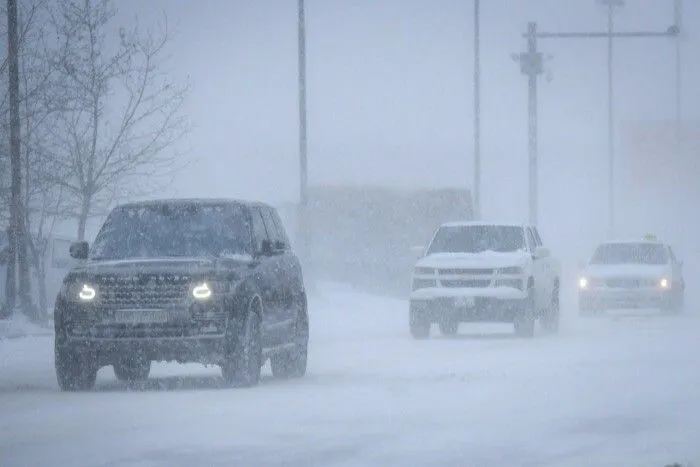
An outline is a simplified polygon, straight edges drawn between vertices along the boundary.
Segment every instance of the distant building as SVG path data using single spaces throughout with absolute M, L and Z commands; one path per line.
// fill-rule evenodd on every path
M 426 245 L 436 228 L 443 222 L 455 220 L 471 220 L 473 216 L 472 202 L 469 190 L 461 189 L 423 189 L 405 190 L 366 186 L 316 186 L 309 189 L 309 218 L 311 269 L 310 275 L 319 279 L 350 283 L 370 291 L 394 295 L 406 296 L 409 291 L 410 276 L 416 256 L 409 250 L 414 246 Z M 297 204 L 278 207 L 293 238 L 297 236 Z

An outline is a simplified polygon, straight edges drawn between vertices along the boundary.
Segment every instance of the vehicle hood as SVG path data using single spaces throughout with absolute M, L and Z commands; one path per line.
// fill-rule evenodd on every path
M 584 269 L 583 274 L 587 276 L 599 278 L 629 277 L 656 278 L 669 273 L 669 268 L 665 265 L 645 265 L 641 264 L 619 265 L 599 265 L 589 265 Z
M 223 270 L 234 270 L 244 266 L 250 262 L 250 258 L 240 257 L 204 258 L 177 257 L 173 258 L 126 259 L 122 260 L 88 260 L 72 269 L 72 275 L 91 275 L 95 274 L 116 275 L 149 274 L 180 274 L 195 275 L 213 273 Z
M 522 251 L 502 253 L 502 252 L 485 251 L 478 253 L 438 253 L 429 255 L 419 259 L 416 265 L 417 267 L 438 268 L 447 268 L 454 267 L 479 269 L 480 268 L 499 268 L 517 266 L 522 266 L 528 263 L 530 256 L 527 252 Z

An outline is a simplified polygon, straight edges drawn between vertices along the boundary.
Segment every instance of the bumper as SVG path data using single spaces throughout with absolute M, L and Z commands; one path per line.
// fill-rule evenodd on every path
M 522 312 L 524 304 L 528 297 L 528 292 L 508 287 L 483 289 L 435 288 L 421 289 L 413 292 L 410 297 L 410 307 L 411 313 L 418 313 L 435 323 L 445 319 L 456 320 L 463 322 L 513 322 L 518 313 Z
M 168 361 L 210 363 L 214 364 L 218 362 L 223 354 L 227 323 L 226 314 L 216 307 L 192 307 L 185 313 L 181 310 L 173 313 L 164 322 L 146 323 L 119 322 L 112 311 L 99 309 L 87 310 L 74 309 L 67 314 L 63 308 L 55 322 L 57 335 L 62 335 L 69 346 L 81 348 L 94 354 L 101 365 L 110 365 L 121 356 L 137 353 L 155 361 Z
M 625 309 L 666 308 L 671 300 L 672 291 L 662 291 L 655 289 L 628 290 L 620 289 L 597 289 L 579 292 L 579 310 L 588 312 Z
M 167 337 L 129 338 L 102 338 L 69 336 L 66 342 L 72 347 L 78 347 L 95 356 L 100 366 L 112 364 L 122 356 L 135 354 L 141 355 L 152 361 L 176 361 L 182 363 L 193 362 L 213 364 L 219 364 L 224 354 L 225 335 L 212 335 L 210 336 Z

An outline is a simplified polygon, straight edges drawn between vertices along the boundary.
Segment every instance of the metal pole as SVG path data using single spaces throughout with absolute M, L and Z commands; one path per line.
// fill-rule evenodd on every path
M 307 151 L 307 120 L 306 97 L 306 45 L 305 22 L 305 9 L 304 0 L 298 0 L 298 80 L 299 102 L 299 161 L 300 197 L 298 217 L 298 229 L 301 251 L 302 260 L 308 262 L 310 255 L 309 249 L 308 206 L 308 174 Z
M 682 0 L 675 0 L 674 9 L 675 25 L 677 33 L 675 40 L 675 111 L 675 125 L 676 151 L 679 162 L 682 156 L 682 65 L 681 44 L 682 22 Z
M 528 73 L 528 142 L 529 168 L 529 221 L 531 225 L 536 226 L 538 222 L 538 142 L 537 87 L 537 78 L 540 65 L 538 60 L 537 47 L 537 24 L 531 21 L 528 26 L 527 54 L 531 61 L 531 67 Z
M 19 257 L 23 241 L 22 233 L 23 229 L 21 211 L 21 163 L 19 97 L 19 78 L 18 55 L 19 49 L 17 0 L 7 0 L 9 79 L 10 129 L 11 188 L 11 205 L 10 254 L 15 267 L 12 271 L 8 270 L 8 274 L 16 274 L 21 258 Z M 8 298 L 13 305 L 17 306 L 17 288 L 15 280 L 15 290 L 11 291 L 13 296 Z M 21 293 L 19 298 L 24 298 Z
M 609 210 L 608 229 L 608 236 L 613 237 L 615 230 L 615 165 L 614 142 L 614 107 L 613 94 L 614 90 L 613 81 L 613 22 L 614 2 L 608 2 L 608 69 L 608 206 Z
M 481 137 L 480 132 L 481 128 L 480 113 L 481 100 L 480 77 L 480 0 L 474 0 L 474 178 L 473 187 L 474 217 L 479 220 L 482 216 L 481 193 Z
M 684 154 L 682 142 L 683 136 L 682 120 L 683 116 L 682 111 L 682 66 L 681 39 L 683 31 L 682 18 L 682 0 L 675 0 L 674 5 L 674 18 L 676 35 L 675 38 L 675 143 L 676 165 L 680 168 L 679 179 L 682 188 L 683 196 L 678 204 L 678 215 L 681 220 L 686 219 L 686 204 L 688 199 L 690 199 L 688 185 L 686 181 L 687 177 L 683 174 Z M 684 249 L 686 244 L 686 229 L 682 228 L 680 231 L 680 240 Z

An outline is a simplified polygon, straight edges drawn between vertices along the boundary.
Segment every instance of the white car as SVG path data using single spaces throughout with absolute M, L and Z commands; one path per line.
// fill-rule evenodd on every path
M 648 236 L 641 240 L 625 240 L 605 242 L 598 246 L 591 258 L 582 270 L 579 280 L 579 315 L 590 316 L 609 310 L 632 309 L 660 309 L 671 312 L 680 312 L 683 307 L 685 287 L 681 262 L 677 260 L 670 246 L 659 241 L 654 236 Z
M 413 337 L 419 339 L 429 338 L 432 323 L 437 323 L 443 335 L 455 335 L 461 322 L 513 322 L 516 334 L 525 337 L 533 336 L 535 323 L 538 318 L 547 330 L 557 331 L 559 323 L 559 302 L 560 264 L 543 245 L 537 229 L 532 226 L 516 224 L 479 222 L 455 222 L 441 225 L 435 233 L 432 240 L 416 264 L 412 279 L 412 291 L 410 295 L 409 318 L 410 331 Z

